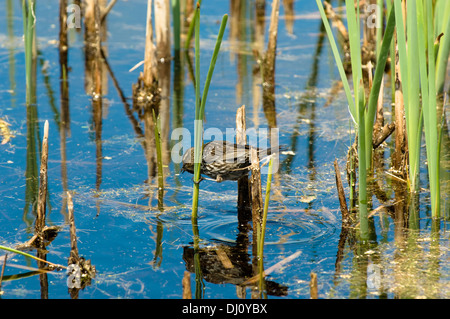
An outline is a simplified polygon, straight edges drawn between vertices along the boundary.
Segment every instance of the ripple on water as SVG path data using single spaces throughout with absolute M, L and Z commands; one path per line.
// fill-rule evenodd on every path
M 265 245 L 280 245 L 308 243 L 317 241 L 321 241 L 330 237 L 335 233 L 338 223 L 335 219 L 326 218 L 319 212 L 310 213 L 306 211 L 292 213 L 278 212 L 273 212 L 269 214 L 266 226 Z M 237 236 L 239 235 L 237 216 L 235 212 L 221 213 L 220 218 L 216 215 L 210 214 L 199 220 L 200 233 L 201 237 L 206 237 L 211 240 L 232 243 L 236 243 Z

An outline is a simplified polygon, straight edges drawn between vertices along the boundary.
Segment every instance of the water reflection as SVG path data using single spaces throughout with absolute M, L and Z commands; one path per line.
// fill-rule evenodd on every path
M 158 84 L 161 91 L 158 108 L 139 105 L 128 97 L 130 85 L 115 52 L 111 59 L 108 54 L 115 48 L 107 46 L 107 20 L 100 23 L 98 10 L 86 7 L 84 92 L 90 97 L 90 112 L 87 120 L 79 114 L 78 102 L 70 101 L 70 93 L 76 92 L 79 79 L 71 73 L 65 11 L 68 1 L 60 0 L 60 25 L 58 49 L 59 59 L 59 110 L 52 85 L 52 70 L 43 55 L 51 56 L 43 45 L 40 52 L 36 44 L 30 83 L 26 98 L 26 141 L 25 198 L 22 217 L 28 232 L 33 223 L 38 195 L 38 168 L 40 149 L 39 115 L 53 116 L 59 135 L 61 185 L 52 186 L 53 199 L 62 213 L 63 223 L 67 223 L 67 190 L 77 187 L 75 179 L 71 183 L 69 162 L 77 172 L 82 164 L 66 159 L 74 151 L 72 131 L 77 129 L 80 122 L 92 121 L 91 137 L 96 149 L 94 201 L 98 220 L 89 220 L 91 205 L 83 203 L 93 197 L 91 192 L 83 193 L 85 185 L 78 185 L 77 196 L 83 228 L 84 243 L 102 260 L 105 247 L 96 247 L 99 238 L 123 215 L 130 224 L 117 228 L 117 237 L 122 237 L 114 246 L 130 245 L 124 253 L 132 260 L 126 265 L 103 264 L 105 271 L 118 272 L 150 263 L 149 280 L 142 286 L 152 291 L 154 278 L 172 280 L 158 296 L 177 295 L 177 278 L 182 267 L 195 274 L 196 298 L 205 297 L 205 284 L 211 282 L 211 297 L 221 295 L 219 283 L 235 285 L 237 298 L 247 298 L 247 287 L 251 290 L 250 297 L 260 297 L 252 287 L 243 283 L 256 274 L 256 260 L 253 252 L 252 223 L 245 215 L 234 211 L 231 221 L 214 214 L 217 207 L 235 208 L 235 187 L 228 184 L 206 184 L 202 198 L 207 202 L 202 213 L 206 217 L 193 224 L 179 224 L 190 202 L 190 180 L 178 175 L 180 170 L 179 164 L 170 163 L 170 130 L 185 126 L 191 111 L 192 50 L 161 53 L 158 57 Z M 311 65 L 293 112 L 293 125 L 286 130 L 290 151 L 275 184 L 283 196 L 279 208 L 271 209 L 267 245 L 268 256 L 278 256 L 291 249 L 304 248 L 305 259 L 264 282 L 268 296 L 309 297 L 303 291 L 310 269 L 318 273 L 319 297 L 384 298 L 448 297 L 447 221 L 433 222 L 429 217 L 426 184 L 418 194 L 409 195 L 403 182 L 387 177 L 384 172 L 389 163 L 389 147 L 378 150 L 371 190 L 373 197 L 370 224 L 371 236 L 369 244 L 360 242 L 354 225 L 339 225 L 338 202 L 326 174 L 329 149 L 323 136 L 334 132 L 321 132 L 321 120 L 335 121 L 323 114 L 336 109 L 341 113 L 338 86 L 336 91 L 321 91 L 324 74 L 320 67 L 326 59 L 323 26 L 317 19 L 319 33 L 311 44 L 311 60 L 300 62 Z M 271 8 L 269 2 L 258 0 L 252 2 L 233 0 L 228 7 L 231 11 L 229 35 L 231 61 L 236 74 L 235 99 L 230 103 L 250 105 L 252 126 L 284 127 L 285 123 L 277 115 L 288 107 L 278 87 L 285 84 L 282 77 L 276 79 L 275 74 L 292 71 L 278 68 L 264 69 L 266 60 L 275 59 L 265 52 L 266 20 Z M 107 122 L 124 120 L 132 128 L 116 134 L 128 135 L 142 147 L 134 156 L 146 165 L 147 182 L 137 181 L 132 192 L 123 185 L 125 179 L 118 177 L 111 193 L 100 192 L 107 182 L 104 169 L 105 136 L 109 136 Z M 449 145 L 448 122 L 444 121 L 442 128 L 442 210 L 448 218 Z M 16 50 L 13 46 L 12 0 L 7 0 L 8 54 L 10 90 L 16 92 Z M 158 172 L 153 109 L 161 122 L 162 160 L 164 167 L 164 188 L 161 193 L 155 177 Z M 107 79 L 111 79 L 123 107 L 123 118 L 108 119 L 107 109 L 110 96 Z M 285 27 L 291 40 L 297 23 L 303 26 L 294 12 L 294 0 L 283 0 Z M 40 276 L 40 296 L 47 299 L 52 291 L 47 275 L 38 270 L 14 277 Z M 39 70 L 43 77 L 43 88 L 49 99 L 50 113 L 40 106 L 36 89 Z M 143 219 L 151 234 L 127 243 L 126 237 L 136 233 Z M 134 158 L 133 163 L 126 167 L 118 165 L 117 174 L 141 171 Z M 48 249 L 58 255 L 66 243 L 56 242 Z M 180 39 L 184 38 L 189 19 L 182 18 Z M 92 224 L 106 220 L 103 231 L 93 231 Z M 100 279 L 91 293 L 97 297 L 103 285 Z M 217 193 L 224 193 L 231 188 L 233 195 L 217 200 Z M 187 17 L 194 2 L 184 3 Z M 10 101 L 13 109 L 19 95 L 12 94 Z M 301 148 L 303 127 L 306 133 L 305 147 Z M 334 98 L 326 101 L 322 109 L 322 97 L 330 95 Z M 117 207 L 124 205 L 125 200 L 128 208 L 117 213 Z M 107 296 L 120 297 L 120 293 L 113 290 Z M 139 253 L 149 247 L 150 253 L 142 257 Z M 112 191 L 118 198 L 117 202 L 110 199 Z M 114 213 L 103 215 L 106 206 Z M 309 195 L 311 200 L 303 201 L 302 195 Z M 147 200 L 145 205 L 129 203 Z M 93 22 L 95 26 L 91 31 L 87 25 Z M 38 252 L 42 258 L 48 258 L 44 252 Z M 112 69 L 121 72 L 117 78 Z M 66 293 L 65 281 L 61 280 L 63 288 Z M 107 1 L 97 1 L 104 6 Z M 317 206 L 322 201 L 325 208 Z M 266 257 L 265 264 L 272 262 Z
M 67 149 L 66 145 L 68 136 L 69 138 L 71 133 L 70 128 L 70 115 L 69 92 L 69 74 L 68 53 L 69 47 L 67 31 L 67 0 L 61 0 L 60 3 L 59 16 L 60 20 L 59 43 L 58 47 L 59 51 L 60 77 L 59 76 L 60 86 L 60 120 L 58 124 L 60 139 L 61 172 L 61 178 L 62 182 L 63 194 L 61 209 L 61 214 L 63 214 L 66 222 L 68 221 L 67 210 L 66 212 L 67 202 L 68 181 L 67 170 Z
M 199 261 L 198 261 L 201 272 L 202 279 L 214 284 L 231 284 L 236 286 L 236 297 L 246 299 L 246 288 L 250 288 L 253 297 L 256 292 L 258 284 L 247 286 L 246 281 L 258 274 L 255 272 L 257 269 L 256 260 L 249 253 L 249 249 L 251 245 L 249 238 L 250 232 L 249 224 L 239 226 L 235 243 L 231 244 L 225 244 L 217 243 L 207 247 L 202 247 L 197 250 L 192 246 L 185 246 L 183 249 L 183 258 L 187 270 L 194 273 L 196 267 L 194 257 L 198 254 Z M 288 287 L 275 281 L 264 279 L 265 293 L 271 296 L 286 296 L 288 293 Z

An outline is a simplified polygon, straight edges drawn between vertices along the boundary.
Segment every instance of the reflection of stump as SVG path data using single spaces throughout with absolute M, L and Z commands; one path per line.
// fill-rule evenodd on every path
M 277 38 L 279 15 L 279 0 L 274 0 L 272 4 L 271 20 L 269 28 L 267 49 L 263 61 L 263 70 L 262 74 L 264 83 L 263 84 L 263 109 L 270 128 L 277 127 L 276 119 L 275 98 L 275 68 L 276 56 Z
M 72 298 L 77 298 L 79 289 L 83 289 L 91 284 L 91 279 L 95 278 L 96 272 L 95 266 L 91 264 L 91 261 L 79 256 L 78 252 L 76 230 L 74 216 L 74 207 L 71 194 L 67 191 L 67 204 L 69 219 L 69 227 L 71 247 L 70 255 L 68 259 L 69 273 L 74 280 L 76 276 L 80 276 L 75 280 L 79 280 L 78 287 L 73 281 L 74 287 L 69 287 L 69 291 Z
M 145 150 L 145 154 L 148 165 L 148 177 L 150 183 L 150 179 L 156 176 L 156 169 L 157 165 L 156 160 L 156 143 L 154 133 L 154 128 L 155 124 L 153 120 L 153 110 L 155 111 L 155 115 L 158 116 L 161 97 L 160 94 L 160 90 L 156 81 L 150 87 L 146 87 L 143 82 L 142 77 L 139 77 L 138 82 L 132 86 L 133 94 L 133 109 L 138 115 L 139 119 L 143 120 L 144 124 L 144 139 L 143 143 Z
M 160 100 L 161 102 L 161 91 L 158 86 L 158 82 L 154 81 L 150 87 L 146 86 L 143 81 L 142 75 L 138 78 L 138 82 L 132 85 L 133 105 L 133 109 L 138 115 L 141 120 L 144 119 L 144 114 L 150 112 L 151 116 L 153 108 L 155 111 L 155 115 L 158 115 Z
M 103 1 L 95 1 L 91 0 L 86 2 L 86 5 L 84 13 L 85 19 L 85 32 L 84 36 L 85 46 L 85 92 L 90 95 L 96 96 L 100 96 L 106 92 L 107 78 L 105 72 L 103 72 L 104 64 L 101 55 L 102 41 L 106 41 L 106 28 L 105 24 L 101 22 L 101 13 Z
M 249 178 L 247 173 L 238 180 L 238 199 L 237 203 L 238 209 L 238 217 L 240 225 L 246 224 L 251 218 L 251 211 L 249 187 Z M 247 145 L 246 136 L 246 121 L 245 104 L 237 110 L 236 117 L 236 143 L 239 145 Z
M 194 256 L 198 252 L 202 278 L 207 281 L 216 284 L 232 284 L 238 287 L 250 287 L 245 284 L 247 279 L 253 277 L 253 269 L 249 259 L 249 255 L 244 251 L 240 249 L 239 245 L 234 246 L 223 245 L 201 248 L 197 252 L 191 247 L 183 247 L 183 258 L 187 270 L 192 273 L 195 273 L 195 267 Z M 265 280 L 267 295 L 278 296 L 286 296 L 288 292 L 288 287 L 273 281 Z

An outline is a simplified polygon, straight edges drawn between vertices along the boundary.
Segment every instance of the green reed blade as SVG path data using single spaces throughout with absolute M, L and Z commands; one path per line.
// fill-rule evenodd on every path
M 22 9 L 23 21 L 24 33 L 25 55 L 26 82 L 26 88 L 27 92 L 26 97 L 27 103 L 30 103 L 31 99 L 31 91 L 33 90 L 32 75 L 32 61 L 35 56 L 34 44 L 35 38 L 35 25 L 36 21 L 35 16 L 35 0 L 28 0 L 28 4 L 26 0 L 22 0 Z
M 430 186 L 431 198 L 432 214 L 434 218 L 440 218 L 440 192 L 439 171 L 440 167 L 439 154 L 439 146 L 438 129 L 439 121 L 437 117 L 436 84 L 436 63 L 434 50 L 430 50 L 430 49 L 434 43 L 435 37 L 433 21 L 433 5 L 431 1 L 426 1 L 426 16 L 428 36 L 428 70 L 429 78 L 428 82 L 429 86 L 429 98 L 430 126 L 431 140 L 432 142 L 431 147 L 432 167 L 428 166 L 431 171 L 430 178 Z
M 405 110 L 409 104 L 408 101 L 409 97 L 408 92 L 408 71 L 407 64 L 406 41 L 406 36 L 404 26 L 404 21 L 403 17 L 401 0 L 394 0 L 394 7 L 396 22 L 397 40 L 398 52 L 399 56 L 400 72 L 402 81 L 403 101 L 404 99 Z
M 46 263 L 53 266 L 57 268 L 61 268 L 66 269 L 67 267 L 50 262 L 40 258 L 36 257 L 32 255 L 19 250 L 1 245 L 0 244 L 0 249 L 3 250 L 5 250 L 13 253 L 22 255 L 26 257 L 28 257 L 40 262 Z
M 263 289 L 264 270 L 263 269 L 263 260 L 264 244 L 268 212 L 268 208 L 270 200 L 271 182 L 272 178 L 273 164 L 273 159 L 271 158 L 268 165 L 268 172 L 265 199 L 261 227 L 259 234 L 259 238 L 257 248 L 258 260 L 259 276 L 260 274 L 259 283 L 259 289 L 261 293 Z
M 193 192 L 192 215 L 193 220 L 197 218 L 198 206 L 199 183 L 200 177 L 200 168 L 202 153 L 202 130 L 203 116 L 200 112 L 200 43 L 199 39 L 200 33 L 200 7 L 198 3 L 194 16 L 195 36 L 195 105 L 194 142 L 194 181 Z
M 395 72 L 390 72 L 391 74 L 390 78 L 391 86 L 391 100 L 394 101 L 395 99 Z M 395 42 L 393 41 L 391 41 L 390 56 L 391 63 L 392 67 L 393 65 L 392 61 L 395 61 Z M 387 1 L 386 4 L 387 14 L 390 14 L 393 10 L 393 2 L 389 1 Z
M 200 5 L 198 2 L 197 5 L 194 16 L 193 21 L 195 28 L 195 119 L 194 128 L 195 132 L 194 141 L 194 180 L 193 191 L 192 214 L 191 219 L 193 230 L 194 262 L 195 282 L 196 284 L 195 295 L 197 299 L 201 299 L 202 283 L 202 276 L 200 264 L 199 247 L 200 238 L 198 228 L 198 219 L 197 221 L 198 211 L 199 185 L 200 177 L 200 169 L 202 153 L 202 134 L 203 114 L 200 113 Z
M 222 21 L 219 31 L 206 79 L 205 86 L 203 90 L 202 98 L 200 100 L 200 40 L 199 42 L 200 34 L 200 7 L 198 3 L 195 15 L 196 24 L 195 22 L 195 77 L 196 85 L 195 89 L 196 93 L 196 101 L 195 122 L 194 127 L 195 131 L 194 142 L 194 186 L 193 195 L 192 218 L 197 218 L 199 185 L 200 177 L 203 142 L 203 122 L 206 102 L 210 84 L 219 52 L 225 29 L 228 17 L 228 15 L 224 15 Z
M 360 81 L 362 78 L 361 48 L 360 45 L 360 34 L 359 19 L 355 12 L 353 0 L 346 0 L 345 3 L 346 3 L 347 25 L 349 37 L 350 51 L 352 71 L 353 85 L 353 89 L 355 104 L 358 104 L 359 98 L 358 96 L 359 92 L 358 88 Z M 358 125 L 363 125 L 364 122 L 358 122 Z M 355 109 L 358 113 L 359 108 Z M 359 11 L 359 5 L 358 7 L 358 13 Z M 359 115 L 356 117 L 359 118 Z
M 364 93 L 364 86 L 362 74 L 361 49 L 360 42 L 359 11 L 359 5 L 357 8 L 357 12 L 355 12 L 353 0 L 346 0 L 346 8 L 350 47 L 353 83 L 353 87 L 357 116 L 358 142 L 358 158 L 359 168 L 358 172 L 359 206 L 360 228 L 360 238 L 364 241 L 369 239 L 369 229 L 367 205 L 368 201 L 367 194 L 367 169 L 371 160 L 367 156 L 367 148 L 373 146 L 367 144 L 366 132 L 366 105 Z
M 359 200 L 358 198 L 359 207 L 360 229 L 360 238 L 364 241 L 369 239 L 369 234 L 368 211 L 367 206 L 368 202 L 367 193 L 367 170 L 366 147 L 372 147 L 372 144 L 366 146 L 366 136 L 365 125 L 358 125 L 358 164 L 359 162 L 358 178 Z M 361 78 L 361 81 L 358 94 L 359 98 L 358 105 L 358 123 L 365 123 L 365 106 L 364 87 Z
M 201 101 L 200 112 L 200 114 L 204 114 L 207 97 L 211 81 L 215 66 L 218 56 L 224 33 L 227 22 L 228 16 L 229 15 L 225 14 L 222 19 L 222 20 L 217 38 L 215 46 L 208 71 Z
M 420 84 L 419 59 L 417 54 L 418 50 L 416 1 L 413 1 L 407 5 L 407 28 L 408 50 L 409 53 L 407 58 L 408 62 L 408 101 L 408 105 L 405 105 L 409 157 L 410 177 L 410 190 L 414 192 L 419 188 L 419 177 L 420 155 L 421 142 L 423 123 L 421 115 L 420 98 Z
M 377 0 L 377 5 L 379 9 L 379 12 L 376 13 L 381 15 L 379 16 L 381 17 L 377 17 L 377 23 L 376 28 L 377 26 L 376 39 L 376 55 L 377 57 L 380 56 L 381 47 L 382 37 L 382 30 L 384 14 L 381 12 L 383 12 L 384 0 Z
M 444 33 L 444 35 L 441 39 L 439 50 L 436 59 L 436 89 L 438 94 L 442 94 L 444 89 L 447 72 L 447 67 L 449 58 L 450 50 L 450 1 L 446 0 L 446 1 L 441 0 L 439 3 L 442 7 L 445 4 L 444 10 L 442 14 L 442 20 L 437 33 Z
M 320 0 L 316 0 L 317 5 L 321 16 L 322 21 L 324 25 L 327 35 L 336 63 L 341 79 L 347 99 L 348 104 L 351 115 L 355 122 L 357 117 L 356 114 L 355 103 L 354 101 L 343 65 L 338 48 L 335 40 L 328 20 L 326 15 L 322 4 Z
M 426 1 L 425 6 L 421 1 L 417 1 L 418 48 L 421 87 L 423 115 L 424 123 L 426 147 L 426 151 L 428 163 L 428 169 L 430 189 L 432 216 L 435 219 L 440 217 L 439 170 L 439 159 L 438 161 L 439 152 L 438 147 L 436 103 L 435 68 L 434 50 L 429 50 L 434 45 L 434 33 L 432 19 L 432 3 Z
M 390 50 L 391 42 L 393 37 L 395 26 L 395 15 L 392 9 L 389 15 L 384 36 L 381 43 L 381 46 L 377 60 L 372 86 L 369 97 L 367 110 L 367 114 L 364 125 L 365 125 L 366 143 L 366 166 L 371 168 L 372 150 L 372 142 L 373 128 L 379 95 L 380 89 L 384 74 L 385 67 Z
M 190 23 L 188 31 L 186 38 L 185 45 L 185 49 L 188 50 L 189 48 L 192 37 L 194 35 L 195 29 L 196 18 L 197 10 L 194 14 L 194 16 Z M 203 0 L 198 0 L 197 2 L 197 6 L 200 6 L 202 1 Z

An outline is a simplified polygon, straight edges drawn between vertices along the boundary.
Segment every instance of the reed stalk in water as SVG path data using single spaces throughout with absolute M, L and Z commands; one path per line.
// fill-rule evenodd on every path
M 196 100 L 194 131 L 195 129 L 194 146 L 194 183 L 193 192 L 192 215 L 193 220 L 197 218 L 198 206 L 198 200 L 200 176 L 200 169 L 203 147 L 203 124 L 205 108 L 208 92 L 214 69 L 220 49 L 221 44 L 227 21 L 228 16 L 224 14 L 222 21 L 210 65 L 202 95 L 200 99 L 200 41 L 199 37 L 200 31 L 200 7 L 198 2 L 194 17 L 195 21 L 195 79 L 196 83 L 195 88 Z
M 360 231 L 360 236 L 362 240 L 367 240 L 369 236 L 368 225 L 368 214 L 367 207 L 368 203 L 367 188 L 367 174 L 372 165 L 373 133 L 373 128 L 375 116 L 385 65 L 389 51 L 395 24 L 395 17 L 392 10 L 389 16 L 384 37 L 378 52 L 376 68 L 372 86 L 367 101 L 364 92 L 364 85 L 362 73 L 362 65 L 360 39 L 360 30 L 359 7 L 355 10 L 354 1 L 350 0 L 346 0 L 346 7 L 349 39 L 351 58 L 353 90 L 353 95 L 350 88 L 333 34 L 322 4 L 320 0 L 316 0 L 327 34 L 344 88 L 348 103 L 348 107 L 352 118 L 357 127 L 358 141 L 358 164 L 359 166 L 358 175 Z

